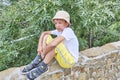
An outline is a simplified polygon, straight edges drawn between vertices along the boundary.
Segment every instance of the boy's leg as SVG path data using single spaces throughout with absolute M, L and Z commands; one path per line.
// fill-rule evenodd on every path
M 48 66 L 47 65 L 55 56 L 56 55 L 55 50 L 53 50 L 51 51 L 47 53 L 46 53 L 45 57 L 43 61 L 36 66 L 39 66 L 35 68 L 25 75 L 30 79 L 31 80 L 32 80 L 36 78 L 42 74 L 43 73 L 47 71 L 48 70 Z M 47 40 L 51 41 L 52 39 L 47 35 L 46 35 L 43 42 L 44 43 L 43 46 L 44 48 L 46 45 L 46 41 L 49 41 Z M 41 53 L 41 55 L 42 55 L 42 54 Z
M 37 66 L 42 60 L 41 54 L 39 53 L 38 53 L 34 60 L 29 64 L 26 66 L 25 67 L 22 71 L 22 74 L 27 74 L 25 73 L 31 70 L 36 67 L 37 67 Z M 44 48 L 46 45 L 46 43 L 44 41 L 42 45 Z M 47 40 L 46 39 L 46 38 L 45 36 L 43 41 Z
M 63 45 L 58 45 L 56 49 L 55 47 L 55 50 L 53 50 L 47 53 L 44 59 L 38 66 L 38 67 L 30 71 L 27 75 L 27 77 L 31 80 L 35 79 L 36 78 L 42 74 L 43 73 L 47 71 L 48 69 L 47 65 L 55 56 L 56 59 L 62 67 L 67 68 L 71 68 L 69 67 L 73 66 L 74 62 L 74 58 L 70 55 L 68 50 L 64 47 L 63 46 L 65 45 L 61 44 Z M 46 40 L 46 42 L 47 44 L 52 41 L 52 37 L 50 36 L 48 36 Z M 67 54 L 66 56 L 64 55 Z M 65 53 L 64 51 L 65 49 Z
M 71 68 L 75 63 L 74 57 L 72 56 L 66 48 L 63 43 L 59 43 L 61 44 L 58 44 L 54 51 L 55 51 L 56 55 L 55 56 L 56 61 L 57 60 L 61 67 L 66 68 Z M 49 44 L 53 39 L 49 34 L 48 37 L 46 41 L 46 44 Z
M 41 55 L 37 54 L 37 55 L 31 63 L 24 67 L 23 71 L 22 69 L 22 74 L 26 74 L 26 72 L 28 72 L 37 66 L 42 60 Z
M 53 49 L 52 51 L 51 51 L 48 53 L 46 55 L 43 61 L 40 63 L 39 64 L 37 68 L 35 68 L 32 70 L 27 74 L 26 73 L 27 78 L 30 78 L 28 79 L 33 80 L 48 70 L 48 68 L 47 64 L 53 59 L 56 54 Z

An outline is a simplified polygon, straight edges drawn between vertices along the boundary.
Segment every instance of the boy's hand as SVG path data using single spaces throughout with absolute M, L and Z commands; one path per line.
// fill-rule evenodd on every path
M 37 51 L 38 51 L 38 54 L 40 54 L 42 58 L 43 60 L 45 56 L 43 53 L 43 48 L 41 47 L 39 47 Z
M 45 55 L 43 54 L 41 54 L 42 59 L 46 58 L 45 57 Z
M 38 53 L 41 54 L 43 53 L 43 48 L 41 47 L 40 46 L 37 50 Z

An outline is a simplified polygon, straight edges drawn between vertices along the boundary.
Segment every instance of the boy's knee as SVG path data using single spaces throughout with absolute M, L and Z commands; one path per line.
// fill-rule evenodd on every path
M 43 40 L 46 42 L 48 37 L 51 35 L 48 34 L 46 35 L 45 35 Z
M 44 36 L 44 39 L 46 39 L 51 35 L 48 34 Z
M 49 35 L 45 35 L 43 41 L 43 43 L 48 44 L 54 39 L 50 36 L 52 35 L 47 34 Z

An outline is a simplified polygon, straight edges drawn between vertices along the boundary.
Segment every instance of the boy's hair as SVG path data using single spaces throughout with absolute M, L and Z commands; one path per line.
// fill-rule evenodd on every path
M 55 15 L 52 20 L 53 23 L 55 19 L 62 19 L 65 20 L 70 26 L 70 16 L 68 12 L 64 11 L 58 11 Z

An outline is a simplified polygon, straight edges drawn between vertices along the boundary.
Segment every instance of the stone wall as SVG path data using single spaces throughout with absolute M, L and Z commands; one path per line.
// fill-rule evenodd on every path
M 49 65 L 49 71 L 46 73 L 37 78 L 36 80 L 120 80 L 120 41 L 117 41 L 119 42 L 110 43 L 100 47 L 94 47 L 80 52 L 79 59 L 79 61 L 73 68 L 69 69 L 62 69 L 54 59 Z M 17 68 L 11 68 L 7 70 L 0 72 L 0 80 L 27 80 L 25 76 L 21 75 L 20 72 L 23 67 Z

